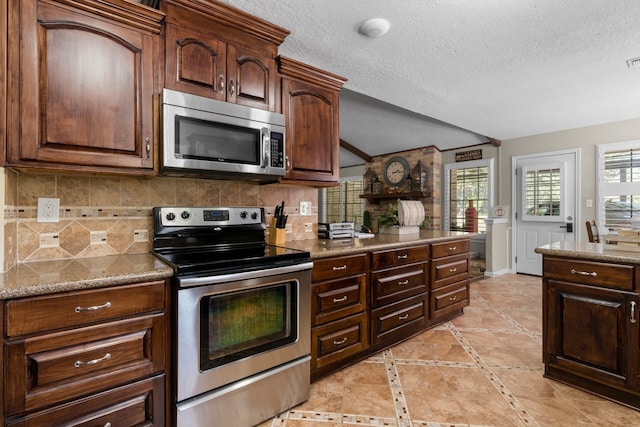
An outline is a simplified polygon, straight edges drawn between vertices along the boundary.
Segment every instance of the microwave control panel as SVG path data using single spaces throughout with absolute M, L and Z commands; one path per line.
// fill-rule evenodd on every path
M 270 145 L 270 166 L 277 168 L 284 168 L 284 134 L 277 132 L 271 132 Z

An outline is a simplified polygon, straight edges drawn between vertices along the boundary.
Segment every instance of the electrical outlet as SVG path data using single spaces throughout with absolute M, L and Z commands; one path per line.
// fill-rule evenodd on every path
M 142 230 L 134 230 L 133 234 L 134 242 L 148 242 L 149 238 L 148 233 L 149 235 L 148 230 L 144 229 L 140 229 Z
M 59 198 L 38 198 L 37 215 L 37 222 L 59 222 Z
M 309 201 L 301 201 L 299 207 L 299 214 L 304 216 L 308 216 L 312 214 L 311 211 L 311 202 Z

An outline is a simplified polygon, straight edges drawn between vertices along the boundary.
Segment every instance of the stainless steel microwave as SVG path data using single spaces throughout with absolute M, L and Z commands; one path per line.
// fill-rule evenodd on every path
M 161 162 L 161 174 L 183 176 L 198 174 L 221 178 L 242 179 L 264 182 L 275 181 L 285 174 L 285 115 L 190 94 L 164 89 L 163 94 L 163 142 Z

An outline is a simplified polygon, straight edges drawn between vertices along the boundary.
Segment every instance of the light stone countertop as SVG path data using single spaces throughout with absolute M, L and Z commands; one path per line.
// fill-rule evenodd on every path
M 420 244 L 426 244 L 472 237 L 476 233 L 452 232 L 433 230 L 421 230 L 419 234 L 398 235 L 386 234 L 376 234 L 375 237 L 363 239 L 357 238 L 336 239 L 332 240 L 328 239 L 314 239 L 286 242 L 281 245 L 292 248 L 310 252 L 312 259 L 347 255 L 361 253 L 378 250 L 390 249 Z
M 22 297 L 48 294 L 66 291 L 82 290 L 124 284 L 165 279 L 173 275 L 173 270 L 150 253 L 144 254 L 118 255 L 88 258 L 21 263 L 5 273 L 0 273 L 0 300 Z
M 0 300 L 57 293 L 148 281 L 161 280 L 173 276 L 173 269 L 151 254 L 119 255 L 88 258 L 20 263 L 8 271 L 0 274 Z M 329 240 L 325 239 L 315 239 L 286 242 L 283 246 L 310 252 L 312 259 L 362 253 L 370 251 L 398 248 L 412 245 L 434 243 L 462 238 L 470 238 L 473 233 L 439 231 L 435 230 L 423 230 L 418 234 L 403 235 L 377 234 L 374 238 L 362 239 L 357 238 Z
M 623 246 L 604 244 L 600 243 L 578 242 L 569 242 L 561 241 L 541 246 L 535 249 L 535 252 L 545 255 L 551 255 L 596 261 L 616 262 L 640 264 L 640 248 L 627 249 Z

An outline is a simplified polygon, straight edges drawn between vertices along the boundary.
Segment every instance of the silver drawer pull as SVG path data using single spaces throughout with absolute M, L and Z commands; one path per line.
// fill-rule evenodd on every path
M 108 422 L 104 424 L 104 427 L 112 427 L 112 423 L 110 422 Z
M 333 303 L 337 303 L 346 301 L 347 300 L 347 296 L 346 295 L 344 296 L 339 298 L 335 298 L 333 299 Z
M 405 285 L 409 284 L 409 280 L 402 280 L 404 281 L 400 281 L 399 280 L 398 285 Z
M 89 365 L 93 365 L 107 360 L 111 358 L 111 354 L 110 353 L 106 353 L 103 357 L 85 362 L 79 360 L 74 363 L 74 367 L 78 368 L 79 367 Z
M 110 308 L 112 304 L 110 304 L 112 303 L 108 301 L 104 304 L 99 306 L 95 306 L 83 307 L 78 306 L 73 310 L 77 313 L 88 311 L 95 311 L 103 309 Z
M 408 257 L 408 255 L 406 254 L 402 255 L 398 255 L 397 258 L 400 259 L 407 259 Z
M 456 272 L 457 271 L 457 267 L 456 269 L 455 267 L 449 270 L 451 272 Z
M 332 267 L 333 272 L 334 271 L 337 271 L 346 270 L 347 268 L 346 264 L 338 267 Z
M 333 343 L 335 345 L 339 345 L 343 344 L 347 342 L 347 338 L 345 337 L 339 340 L 334 340 Z
M 636 315 L 636 302 L 631 301 L 631 312 L 630 323 L 635 323 L 637 322 Z
M 450 301 L 454 301 L 458 298 L 455 296 L 453 296 L 449 298 Z
M 400 320 L 404 320 L 408 319 L 409 315 L 410 314 L 406 314 L 398 316 L 399 321 Z
M 589 272 L 572 269 L 571 272 L 572 274 L 576 275 L 589 276 L 593 277 L 597 277 L 597 273 L 595 272 Z
M 454 251 L 458 248 L 455 246 L 451 247 L 449 247 L 448 250 L 450 251 Z

